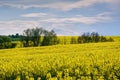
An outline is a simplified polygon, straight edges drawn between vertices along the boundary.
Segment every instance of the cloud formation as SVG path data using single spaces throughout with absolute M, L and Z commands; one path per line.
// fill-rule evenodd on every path
M 38 17 L 44 17 L 48 15 L 45 13 L 30 13 L 28 14 L 24 14 L 20 16 L 23 17 L 32 17 L 30 18 L 35 17 L 33 18 Z
M 35 13 L 23 14 L 22 17 L 29 17 L 32 19 L 30 20 L 18 20 L 4 21 L 0 21 L 0 31 L 5 31 L 0 33 L 0 34 L 4 33 L 5 34 L 10 34 L 19 32 L 22 33 L 22 31 L 28 28 L 39 27 L 43 27 L 49 29 L 54 29 L 58 31 L 59 34 L 57 35 L 67 34 L 65 35 L 72 34 L 79 34 L 75 31 L 72 30 L 74 29 L 68 29 L 71 28 L 67 26 L 72 26 L 77 23 L 79 24 L 92 25 L 90 24 L 104 23 L 109 22 L 111 20 L 110 13 L 108 12 L 105 12 L 98 14 L 95 16 L 90 16 L 88 17 L 80 15 L 77 15 L 74 17 L 61 18 L 57 17 L 47 18 L 42 18 L 41 20 L 41 18 L 37 20 L 32 20 L 35 16 L 35 18 L 39 16 L 39 18 L 42 14 L 42 17 L 45 17 L 43 16 L 48 14 L 42 13 Z M 59 33 L 61 30 L 62 34 L 60 33 Z
M 38 26 L 39 27 L 44 27 L 48 29 L 52 29 L 55 28 L 58 32 L 62 32 L 58 34 L 62 35 L 60 34 L 78 34 L 77 32 L 73 30 L 75 26 L 73 25 L 82 25 L 87 26 L 95 24 L 105 23 L 109 22 L 113 19 L 115 15 L 112 15 L 110 14 L 114 12 L 117 13 L 117 17 L 119 17 L 118 11 L 119 13 L 120 0 L 0 0 L 0 4 L 1 12 L 3 11 L 4 12 L 0 14 L 5 16 L 2 16 L 1 15 L 0 26 L 0 34 L 4 33 L 5 34 L 9 34 L 19 32 L 21 33 L 24 29 L 30 28 Z M 10 13 L 9 15 L 5 13 L 8 12 L 10 11 L 11 15 Z M 73 28 L 70 28 L 71 25 Z M 14 13 L 12 11 L 13 9 Z M 96 7 L 93 6 L 95 5 Z M 9 20 L 11 21 L 6 21 Z M 103 8 L 104 7 L 106 8 Z M 7 10 L 4 10 L 5 9 Z M 94 12 L 95 11 L 97 12 Z M 81 15 L 78 15 L 79 14 Z M 7 15 L 7 18 L 6 16 Z
M 81 0 L 76 2 L 71 2 L 67 3 L 69 2 L 65 3 L 64 2 L 58 3 L 56 3 L 48 4 L 40 6 L 38 7 L 43 7 L 52 8 L 64 10 L 69 10 L 77 8 L 81 8 L 93 6 L 93 5 L 101 3 L 114 3 L 119 1 L 117 0 L 112 1 L 114 0 Z
M 51 0 L 52 1 L 47 0 L 44 2 L 43 0 L 43 2 L 39 0 L 34 0 L 36 1 L 30 0 L 31 1 L 25 0 L 19 1 L 15 0 L 17 1 L 10 1 L 12 2 L 8 1 L 0 1 L 0 6 L 6 6 L 20 8 L 26 9 L 29 8 L 34 8 L 32 7 L 37 8 L 50 8 L 62 10 L 69 10 L 77 8 L 89 7 L 96 4 L 108 3 L 113 4 L 120 3 L 120 1 L 118 0 L 85 0 L 71 1 L 73 0 L 65 1 L 61 1 L 55 0 L 57 1 Z
M 63 18 L 49 18 L 44 20 L 40 20 L 44 22 L 55 23 L 77 23 L 90 24 L 94 24 L 102 22 L 101 23 L 109 22 L 111 20 L 110 13 L 108 12 L 104 12 L 99 14 L 95 16 L 90 17 L 92 16 L 89 17 L 83 16 L 82 15 L 73 17 Z
M 32 28 L 37 26 L 40 24 L 38 22 L 34 21 L 30 21 L 16 20 L 13 20 L 9 21 L 0 21 L 0 32 L 1 36 L 3 34 L 10 34 L 19 33 L 17 32 L 22 33 L 23 30 L 28 28 Z

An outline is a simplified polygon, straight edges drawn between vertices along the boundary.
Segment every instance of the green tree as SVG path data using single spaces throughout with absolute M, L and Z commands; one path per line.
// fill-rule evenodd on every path
M 9 48 L 11 48 L 12 43 L 11 42 L 11 38 L 7 36 L 0 36 L 0 49 Z
M 67 44 L 67 39 L 65 35 L 63 39 L 63 44 Z
M 77 43 L 86 43 L 91 42 L 91 37 L 90 33 L 86 32 L 88 33 L 83 33 L 79 38 L 78 36 L 78 40 L 79 42 Z M 80 39 L 80 40 L 79 41 L 79 39 Z
M 29 45 L 29 41 L 31 41 L 31 29 L 26 29 L 25 31 L 24 29 L 23 36 L 21 36 L 21 40 L 25 48 L 26 47 L 31 46 Z
M 92 42 L 99 42 L 100 38 L 99 34 L 96 32 L 92 32 L 91 34 Z
M 96 32 L 89 33 L 88 31 L 88 33 L 84 33 L 80 36 L 79 36 L 77 41 L 79 42 L 77 43 L 83 43 L 96 42 L 101 42 L 110 41 L 114 41 L 110 38 L 108 41 L 106 38 L 107 37 L 101 36 Z
M 76 44 L 77 42 L 76 38 L 73 36 L 71 38 L 70 44 Z
M 113 42 L 114 40 L 114 39 L 110 37 L 108 40 L 109 42 Z
M 33 42 L 34 46 L 36 46 L 40 45 L 40 42 L 41 36 L 43 33 L 43 28 L 33 28 L 31 32 L 31 38 Z
M 82 43 L 82 37 L 80 35 L 77 40 L 78 43 Z
M 42 43 L 42 46 L 53 45 L 58 44 L 58 41 L 56 33 L 55 34 L 54 30 L 49 31 L 45 30 L 44 29 L 44 34 L 43 32 L 44 36 Z
M 40 40 L 43 32 L 43 28 L 41 28 L 35 27 L 37 28 L 28 29 L 24 30 L 23 35 L 22 37 L 21 35 L 21 40 L 23 44 L 25 47 L 32 46 L 36 46 L 40 45 Z
M 2 37 L 0 35 L 0 49 L 4 48 L 4 41 Z
M 102 36 L 100 36 L 100 42 L 106 42 L 107 41 L 106 37 Z

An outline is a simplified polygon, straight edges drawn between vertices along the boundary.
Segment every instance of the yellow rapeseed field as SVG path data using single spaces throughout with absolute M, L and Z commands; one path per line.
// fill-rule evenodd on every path
M 50 46 L 38 47 L 20 48 L 12 49 L 8 49 L 0 50 L 0 80 L 119 80 L 120 78 L 120 42 L 108 42 L 104 43 L 94 43 L 78 44 L 58 45 Z

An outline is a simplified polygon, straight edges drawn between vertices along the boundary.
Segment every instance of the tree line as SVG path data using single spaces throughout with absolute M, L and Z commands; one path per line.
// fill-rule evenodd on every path
M 9 48 L 11 48 L 11 38 L 7 36 L 0 36 L 0 49 Z
M 14 35 L 4 36 L 0 36 L 0 49 L 9 48 L 13 48 L 17 46 L 17 42 L 16 44 L 15 41 L 20 41 L 23 47 L 29 47 L 40 46 L 44 46 L 53 45 L 60 44 L 60 39 L 58 39 L 58 37 L 54 30 L 49 31 L 42 28 L 41 28 L 35 27 L 37 28 L 33 28 L 24 30 L 22 35 L 20 35 L 17 33 Z M 91 32 L 93 33 L 86 32 L 88 33 L 84 33 L 76 38 L 77 37 L 72 36 L 70 42 L 70 44 L 79 44 L 84 43 L 103 42 L 110 42 L 114 41 L 111 37 L 107 39 L 105 36 L 102 36 L 97 33 L 98 32 Z M 67 39 L 64 39 L 64 44 L 66 44 Z
M 41 46 L 54 45 L 58 43 L 57 36 L 55 32 L 54 31 L 54 30 L 49 31 L 42 28 L 31 28 L 33 29 L 28 29 L 24 30 L 23 35 L 21 37 L 21 42 L 22 42 L 24 47 L 35 46 Z M 42 38 L 42 42 L 41 40 Z
M 82 43 L 91 43 L 104 42 L 113 42 L 114 41 L 110 36 L 108 39 L 104 36 L 99 35 L 98 32 L 91 32 L 93 33 L 86 32 L 88 33 L 83 33 L 80 37 L 79 35 L 77 39 L 74 37 L 71 38 L 71 44 L 74 44 L 79 43 L 77 44 Z

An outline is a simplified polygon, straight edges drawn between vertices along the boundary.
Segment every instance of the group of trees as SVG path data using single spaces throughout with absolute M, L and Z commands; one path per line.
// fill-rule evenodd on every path
M 28 29 L 24 30 L 23 35 L 21 37 L 21 42 L 22 42 L 24 47 L 35 46 L 40 46 L 41 45 L 42 46 L 53 45 L 57 44 L 58 40 L 57 39 L 57 35 L 56 34 L 53 30 L 49 31 L 42 28 L 39 28 L 35 27 L 37 28 Z
M 24 30 L 22 35 L 20 35 L 17 33 L 14 35 L 4 36 L 0 36 L 0 49 L 9 48 L 13 48 L 18 45 L 17 44 L 16 42 L 13 41 L 20 41 L 23 46 L 24 47 L 39 46 L 41 46 L 54 45 L 58 43 L 58 41 L 56 33 L 55 34 L 54 30 L 49 31 L 42 28 L 35 27 L 37 28 L 28 29 Z
M 42 28 L 35 27 L 37 28 L 28 29 L 24 30 L 22 35 L 20 35 L 17 33 L 14 35 L 4 36 L 0 36 L 0 49 L 7 48 L 12 48 L 16 47 L 17 43 L 13 43 L 13 41 L 20 41 L 23 46 L 24 47 L 39 46 L 44 46 L 53 45 L 60 44 L 60 41 L 57 36 L 55 32 L 54 31 L 54 30 L 49 31 Z M 85 43 L 100 42 L 110 42 L 115 41 L 110 37 L 111 38 L 107 38 L 98 34 L 97 32 L 88 33 L 90 32 L 86 33 L 84 33 L 80 36 L 76 37 L 72 36 L 74 37 L 71 37 L 70 44 L 76 44 Z M 68 43 L 67 42 L 67 38 L 64 39 L 64 44 Z
M 0 49 L 9 48 L 11 48 L 12 44 L 11 43 L 11 38 L 7 36 L 0 36 Z
M 110 42 L 114 41 L 111 37 L 107 39 L 106 37 L 102 36 L 101 36 L 96 32 L 89 33 L 88 31 L 88 33 L 84 33 L 80 36 L 78 38 L 78 43 L 84 43 L 97 42 Z
M 8 36 L 0 36 L 0 49 L 15 48 L 17 45 L 17 44 L 13 42 L 12 43 L 12 38 Z
M 21 35 L 18 34 L 20 33 L 15 33 L 17 34 L 8 35 L 11 39 L 13 41 L 20 41 Z
M 46 30 L 45 29 L 44 34 L 43 40 L 41 44 L 43 46 L 51 45 L 55 45 L 59 43 L 59 41 L 55 32 L 53 31 L 55 30 L 51 30 L 50 32 Z
M 77 44 L 86 43 L 91 43 L 104 42 L 113 42 L 114 41 L 111 37 L 107 38 L 104 36 L 99 35 L 97 32 L 91 32 L 93 33 L 86 32 L 88 33 L 83 33 L 82 35 L 77 37 L 78 38 L 74 37 L 71 37 L 71 42 L 69 43 L 73 44 Z

